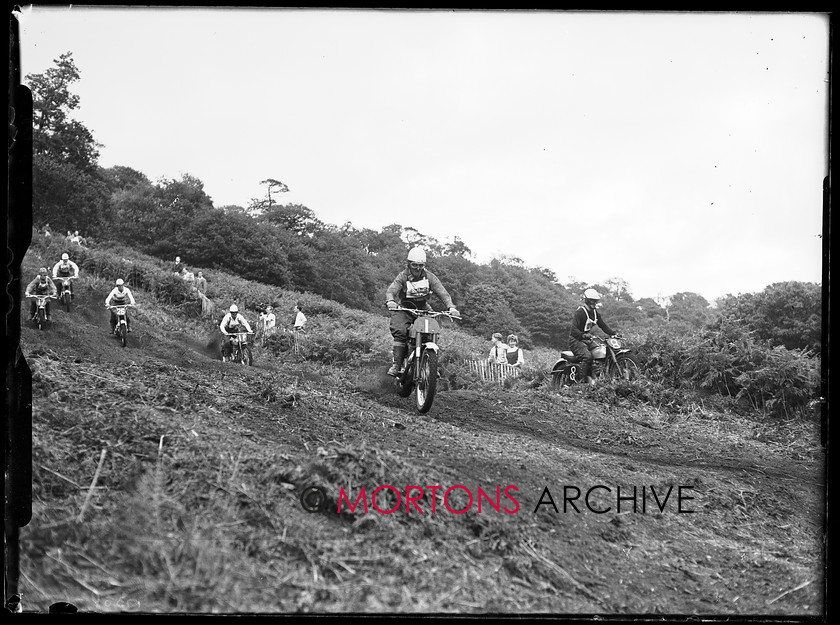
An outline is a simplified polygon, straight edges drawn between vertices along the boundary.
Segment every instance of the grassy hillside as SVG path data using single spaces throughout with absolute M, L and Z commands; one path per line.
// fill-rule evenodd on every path
M 282 313 L 303 300 L 311 325 L 300 354 L 256 348 L 254 368 L 219 362 L 217 320 L 200 318 L 194 303 L 184 302 L 161 261 L 120 248 L 87 250 L 72 312 L 55 311 L 53 325 L 42 333 L 23 320 L 22 348 L 33 374 L 33 521 L 22 530 L 22 595 L 24 610 L 41 611 L 56 601 L 70 601 L 85 611 L 166 612 L 394 612 L 817 615 L 824 608 L 823 457 L 817 422 L 770 422 L 757 415 L 734 415 L 701 402 L 652 399 L 644 381 L 552 392 L 542 378 L 555 353 L 529 353 L 530 372 L 508 388 L 471 379 L 460 361 L 485 354 L 490 343 L 447 327 L 442 339 L 446 387 L 427 416 L 415 413 L 412 398 L 400 399 L 385 374 L 391 348 L 386 317 L 355 311 L 316 296 L 289 293 L 207 270 L 217 311 L 233 300 L 246 307 L 272 300 Z M 138 309 L 127 349 L 109 335 L 104 298 L 117 274 L 137 283 Z M 391 512 L 337 510 L 342 489 L 352 497 L 385 486 L 376 505 Z M 36 245 L 24 259 L 25 278 L 63 251 Z M 329 505 L 321 512 L 306 512 L 299 497 L 310 485 L 322 488 Z M 421 487 L 423 496 L 407 511 L 406 490 Z M 636 486 L 636 502 L 619 500 Z M 488 496 L 478 512 L 479 486 Z

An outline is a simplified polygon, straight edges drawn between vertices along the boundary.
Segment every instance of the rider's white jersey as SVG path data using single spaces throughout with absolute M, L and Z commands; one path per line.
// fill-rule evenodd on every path
M 128 287 L 124 287 L 122 292 L 118 287 L 114 287 L 105 300 L 105 305 L 108 306 L 112 305 L 112 299 L 114 304 L 115 305 L 124 305 L 129 303 L 132 305 L 136 304 L 135 300 L 131 291 Z
M 241 313 L 236 313 L 235 317 L 229 311 L 222 320 L 219 327 L 223 334 L 228 334 L 229 332 L 228 327 L 235 325 L 243 325 L 249 333 L 253 331 L 247 320 Z

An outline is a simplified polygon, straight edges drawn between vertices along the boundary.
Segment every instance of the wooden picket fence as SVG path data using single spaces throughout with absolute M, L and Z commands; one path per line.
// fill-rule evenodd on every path
M 511 365 L 491 363 L 485 360 L 464 360 L 470 371 L 477 373 L 481 376 L 482 380 L 503 383 L 505 379 L 518 377 L 520 373 L 520 369 Z

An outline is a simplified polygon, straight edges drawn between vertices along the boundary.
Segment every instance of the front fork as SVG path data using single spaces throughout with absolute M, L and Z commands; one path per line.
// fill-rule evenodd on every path
M 420 381 L 422 373 L 420 370 L 419 365 L 422 355 L 425 350 L 432 350 L 437 353 L 439 349 L 438 345 L 434 342 L 435 335 L 426 335 L 418 334 L 415 340 L 415 345 L 408 354 L 405 365 L 406 369 L 410 366 L 413 360 L 416 365 L 412 373 L 412 378 L 415 383 Z

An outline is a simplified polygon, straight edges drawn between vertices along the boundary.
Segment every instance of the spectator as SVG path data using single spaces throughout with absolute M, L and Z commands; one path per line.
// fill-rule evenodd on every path
M 76 230 L 69 240 L 73 243 L 75 243 L 81 247 L 85 246 L 86 240 L 80 235 L 78 230 Z
M 73 241 L 73 234 L 69 229 L 65 238 L 68 243 L 72 243 Z
M 180 256 L 176 256 L 173 266 L 173 271 L 178 274 L 181 274 L 184 265 L 182 264 Z
M 302 310 L 301 304 L 299 303 L 294 306 L 293 312 L 295 313 L 294 328 L 295 331 L 305 331 L 305 327 L 307 319 Z
M 195 281 L 195 286 L 196 290 L 203 294 L 206 293 L 207 282 L 203 275 L 203 271 L 197 271 L 197 277 Z
M 49 224 L 48 223 L 44 226 L 43 231 L 43 236 L 46 237 L 51 237 L 52 235 Z
M 493 346 L 490 351 L 488 357 L 488 362 L 491 364 L 507 364 L 507 354 L 508 346 L 503 341 L 502 334 L 497 332 L 492 335 Z
M 514 334 L 510 334 L 507 338 L 507 342 L 506 363 L 512 366 L 521 368 L 524 363 L 524 359 L 523 350 L 518 345 L 518 337 Z
M 260 314 L 260 320 L 264 336 L 267 337 L 274 334 L 276 326 L 276 317 L 271 306 L 267 306 L 264 312 Z
M 194 286 L 195 277 L 193 272 L 189 271 L 187 267 L 183 267 L 181 274 L 184 281 L 190 283 Z

